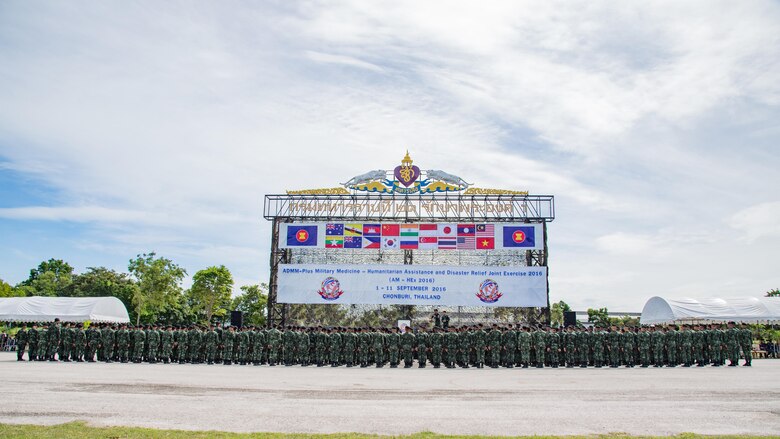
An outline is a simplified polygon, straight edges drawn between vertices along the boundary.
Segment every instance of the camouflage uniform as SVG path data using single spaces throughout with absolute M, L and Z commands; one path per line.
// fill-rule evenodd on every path
M 225 365 L 232 365 L 232 354 L 234 346 L 235 333 L 233 327 L 230 327 L 228 330 L 223 332 L 223 337 L 222 341 L 223 351 L 222 358 Z
M 625 330 L 622 334 L 622 339 L 623 363 L 628 367 L 634 367 L 636 363 L 635 351 L 636 345 L 636 335 L 630 328 Z
M 265 352 L 265 348 L 268 344 L 268 340 L 266 340 L 265 335 L 265 331 L 257 330 L 255 333 L 255 338 L 254 343 L 252 346 L 252 361 L 256 367 L 264 363 Z
M 60 335 L 61 327 L 59 323 L 55 322 L 50 325 L 47 331 L 47 343 L 48 347 L 47 358 L 51 361 L 55 361 L 55 356 L 59 348 L 60 340 Z
M 455 367 L 456 356 L 458 348 L 458 334 L 454 330 L 454 328 L 450 328 L 452 329 L 443 333 L 443 340 L 446 351 L 444 355 L 444 361 L 447 368 L 451 368 Z
M 422 331 L 414 335 L 415 348 L 417 352 L 418 360 L 418 367 L 423 368 L 426 366 L 429 350 L 430 349 L 429 344 L 430 335 L 426 332 Z
M 114 329 L 107 325 L 101 332 L 101 342 L 103 350 L 104 361 L 108 363 L 112 362 L 114 358 L 115 338 L 115 333 Z
M 217 333 L 212 326 L 206 331 L 204 335 L 205 349 L 205 361 L 209 364 L 214 364 L 216 358 L 217 348 Z
M 73 331 L 73 348 L 72 357 L 75 361 L 82 362 L 86 343 L 86 337 L 81 325 L 77 324 Z
M 489 356 L 489 362 L 491 367 L 494 368 L 498 367 L 500 363 L 501 343 L 501 333 L 495 325 L 487 334 L 487 345 Z
M 571 368 L 575 366 L 578 362 L 577 351 L 577 334 L 570 326 L 562 335 L 563 335 L 565 354 L 566 367 Z
M 470 358 L 470 354 L 472 349 L 473 334 L 465 328 L 462 328 L 458 334 L 457 361 L 460 366 L 465 368 L 469 367 Z
M 413 351 L 415 347 L 416 337 L 408 327 L 404 333 L 400 335 L 400 339 L 401 355 L 404 361 L 404 367 L 408 368 L 412 367 L 413 361 Z
M 28 355 L 29 361 L 34 361 L 38 359 L 39 349 L 39 345 L 40 333 L 35 323 L 27 332 L 27 341 L 29 349 Z
M 534 350 L 536 366 L 538 368 L 542 368 L 544 367 L 547 349 L 546 334 L 544 331 L 537 329 L 532 336 L 532 341 Z
M 475 352 L 475 364 L 477 368 L 483 368 L 485 361 L 485 354 L 487 342 L 487 333 L 479 325 L 476 330 L 472 333 L 473 344 Z
M 357 337 L 353 330 L 351 329 L 342 334 L 343 344 L 343 360 L 347 367 L 352 367 L 355 363 L 355 356 L 357 341 Z
M 281 341 L 281 333 L 277 328 L 273 328 L 268 331 L 266 339 L 267 339 L 268 359 L 269 365 L 274 366 L 278 363 L 279 359 L 279 353 Z
M 370 347 L 370 338 L 369 333 L 365 330 L 361 330 L 357 337 L 357 349 L 358 359 L 361 367 L 367 367 L 369 363 Z
M 338 331 L 333 331 L 329 334 L 330 344 L 330 355 L 329 355 L 331 366 L 335 367 L 339 365 L 343 344 L 342 340 L 342 336 Z
M 444 341 L 443 336 L 439 329 L 434 329 L 434 331 L 430 334 L 429 339 L 431 351 L 431 362 L 434 368 L 439 368 L 442 362 L 443 346 Z
M 744 366 L 751 366 L 752 355 L 753 335 L 751 329 L 744 325 L 739 331 L 739 339 L 742 352 L 744 356 L 745 362 Z
M 372 342 L 372 348 L 374 359 L 375 365 L 379 368 L 383 367 L 384 363 L 384 355 L 385 341 L 382 333 L 378 330 L 372 334 L 371 340 Z
M 385 335 L 385 342 L 389 356 L 390 368 L 396 368 L 399 363 L 399 356 L 401 336 L 395 330 L 398 328 L 394 328 L 395 331 Z
M 17 354 L 17 361 L 24 361 L 23 357 L 29 338 L 29 333 L 25 326 L 17 332 L 15 337 Z M 28 355 L 29 358 L 32 359 L 32 355 Z
M 173 353 L 173 334 L 170 327 L 160 329 L 160 344 L 161 348 L 160 353 L 160 360 L 167 364 L 172 359 Z
M 593 355 L 594 361 L 594 366 L 598 368 L 602 367 L 604 365 L 605 359 L 606 332 L 600 330 L 593 331 L 591 340 L 592 344 Z
M 530 364 L 531 342 L 531 334 L 526 330 L 528 329 L 524 329 L 518 333 L 518 345 L 519 363 L 522 367 L 527 368 Z
M 158 330 L 154 326 L 147 335 L 147 341 L 149 354 L 148 355 L 148 363 L 157 363 L 158 353 L 159 353 L 160 335 Z
M 283 361 L 286 366 L 289 366 L 295 363 L 296 341 L 296 336 L 291 327 L 287 327 L 285 331 L 282 334 Z
M 513 368 L 515 364 L 515 354 L 517 350 L 518 334 L 511 326 L 502 335 L 502 343 L 504 350 L 504 356 L 503 363 L 505 367 L 509 368 Z
M 132 332 L 133 348 L 133 352 L 132 359 L 134 363 L 140 363 L 142 360 L 145 344 L 146 340 L 145 333 L 141 328 L 135 328 Z
M 549 348 L 549 360 L 550 364 L 553 368 L 557 368 L 559 366 L 560 340 L 560 335 L 557 331 L 557 329 L 553 329 L 553 331 L 548 333 L 547 340 L 547 344 Z

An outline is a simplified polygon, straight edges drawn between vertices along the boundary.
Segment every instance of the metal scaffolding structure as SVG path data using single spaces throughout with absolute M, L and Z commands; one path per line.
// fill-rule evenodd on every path
M 288 324 L 291 305 L 277 303 L 277 281 L 279 264 L 328 263 L 362 264 L 371 263 L 400 264 L 524 266 L 548 266 L 547 223 L 555 219 L 554 197 L 550 195 L 465 195 L 433 194 L 420 195 L 368 194 L 342 195 L 265 195 L 263 216 L 272 222 L 268 308 L 268 325 Z M 355 221 L 416 222 L 502 222 L 542 223 L 543 228 L 544 245 L 542 250 L 513 250 L 503 249 L 479 252 L 454 250 L 360 250 L 310 248 L 292 249 L 279 248 L 280 223 L 313 222 Z M 490 320 L 494 309 L 483 307 L 456 307 L 452 316 L 461 323 Z M 547 307 L 508 314 L 530 316 L 537 320 L 550 322 L 549 283 L 547 289 Z M 380 305 L 351 305 L 348 311 L 352 313 L 374 308 L 383 309 Z M 315 306 L 344 306 L 327 304 Z M 308 322 L 308 324 L 321 324 L 324 322 Z M 417 306 L 418 310 L 425 311 L 423 306 Z

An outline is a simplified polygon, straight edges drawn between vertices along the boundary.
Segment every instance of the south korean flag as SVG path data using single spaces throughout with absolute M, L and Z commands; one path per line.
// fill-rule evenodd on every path
M 382 248 L 385 249 L 396 249 L 400 248 L 400 238 L 398 237 L 383 237 L 382 240 Z

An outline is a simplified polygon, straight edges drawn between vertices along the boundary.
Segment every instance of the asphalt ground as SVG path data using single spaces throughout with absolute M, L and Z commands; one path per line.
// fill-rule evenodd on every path
M 168 429 L 214 430 L 244 432 L 280 432 L 319 433 L 350 432 L 401 434 L 428 431 L 447 434 L 540 435 L 593 434 L 619 432 L 641 435 L 663 435 L 690 432 L 706 434 L 780 434 L 780 360 L 755 360 L 752 367 L 574 369 L 420 369 L 240 366 L 23 362 L 16 362 L 14 353 L 0 353 L 0 375 L 4 384 L 0 422 L 49 425 L 82 419 L 96 426 L 137 426 Z

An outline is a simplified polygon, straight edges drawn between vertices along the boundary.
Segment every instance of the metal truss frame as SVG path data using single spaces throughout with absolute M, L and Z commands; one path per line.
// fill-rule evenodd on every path
M 350 195 L 265 195 L 263 217 L 272 221 L 269 288 L 267 310 L 268 326 L 285 325 L 290 305 L 277 303 L 277 285 L 279 264 L 291 262 L 291 250 L 278 247 L 280 223 L 315 221 L 397 221 L 409 222 L 422 221 L 445 222 L 449 221 L 476 222 L 480 221 L 542 223 L 545 249 L 525 251 L 526 266 L 548 266 L 547 223 L 555 219 L 554 200 L 553 195 L 445 195 L 354 194 Z M 549 280 L 547 290 L 547 307 L 539 309 L 538 321 L 550 322 Z M 414 264 L 414 251 L 408 250 L 404 252 L 403 264 Z M 491 209 L 490 205 L 501 206 L 501 210 Z

